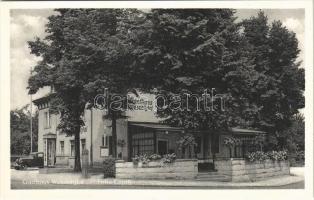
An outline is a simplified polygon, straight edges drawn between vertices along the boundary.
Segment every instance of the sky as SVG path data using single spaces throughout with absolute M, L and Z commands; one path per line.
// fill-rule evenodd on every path
M 33 68 L 40 59 L 30 53 L 27 42 L 33 40 L 37 37 L 42 38 L 46 36 L 45 29 L 45 25 L 48 21 L 48 16 L 55 14 L 54 10 L 48 9 L 21 9 L 17 10 L 11 10 L 10 27 L 10 61 L 11 91 L 10 96 L 11 100 L 10 109 L 16 109 L 21 108 L 30 102 L 30 97 L 28 94 L 27 85 L 27 81 L 30 75 L 31 68 Z M 279 20 L 290 30 L 296 33 L 296 36 L 299 42 L 299 47 L 301 51 L 298 60 L 300 61 L 304 60 L 304 46 L 305 38 L 304 34 L 305 30 L 304 23 L 304 10 L 300 9 L 267 9 L 263 10 L 268 17 L 269 21 Z M 239 9 L 235 14 L 239 21 L 254 16 L 258 13 L 259 9 Z M 37 94 L 33 95 L 32 98 L 36 99 L 46 94 L 49 90 L 48 87 L 40 90 Z M 300 67 L 304 67 L 302 63 Z

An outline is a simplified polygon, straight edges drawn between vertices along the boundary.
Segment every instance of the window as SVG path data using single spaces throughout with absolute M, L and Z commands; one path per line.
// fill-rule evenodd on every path
M 81 146 L 82 150 L 85 150 L 86 148 L 86 139 L 81 139 Z
M 241 137 L 243 152 L 245 153 L 254 151 L 259 150 L 254 143 L 254 138 L 252 137 L 243 137 L 242 139 Z
M 71 140 L 70 143 L 70 150 L 71 156 L 75 156 L 75 144 L 74 140 Z
M 61 155 L 64 155 L 64 141 L 60 141 L 60 151 Z
M 80 130 L 81 135 L 82 133 L 86 133 L 87 131 L 87 125 L 86 127 L 85 125 L 81 127 Z
M 50 128 L 50 115 L 49 111 L 45 111 L 47 112 L 44 112 L 45 127 L 46 128 Z
M 135 156 L 135 155 L 152 154 L 154 153 L 154 140 L 153 133 L 151 132 L 146 132 L 144 133 L 137 133 L 132 135 L 132 155 Z
M 105 135 L 103 135 L 102 138 L 102 145 L 100 145 L 104 147 L 105 143 Z
M 109 155 L 112 155 L 113 150 L 113 146 L 112 141 L 113 143 L 112 138 L 112 136 L 108 135 L 103 135 L 102 138 L 102 146 L 106 148 L 108 148 L 109 152 Z

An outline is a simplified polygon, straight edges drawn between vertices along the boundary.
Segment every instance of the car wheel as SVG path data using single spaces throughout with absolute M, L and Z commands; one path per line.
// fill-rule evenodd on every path
M 25 170 L 27 170 L 28 166 L 27 165 L 23 165 L 22 168 Z

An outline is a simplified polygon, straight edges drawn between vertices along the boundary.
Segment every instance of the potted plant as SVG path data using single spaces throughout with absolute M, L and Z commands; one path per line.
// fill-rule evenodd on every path
M 191 134 L 186 134 L 177 141 L 178 149 L 179 150 L 181 151 L 184 150 L 184 155 L 181 155 L 182 158 L 188 158 L 195 157 L 195 153 L 194 149 L 197 145 L 197 144 L 193 135 Z
M 237 156 L 236 149 L 237 146 L 241 145 L 241 140 L 232 136 L 227 136 L 229 137 L 225 137 L 223 141 L 225 146 L 227 146 L 229 150 L 230 158 L 234 157 L 233 156 L 232 153 L 232 149 L 234 149 L 234 152 L 235 156 L 234 154 L 235 158 Z
M 161 160 L 162 163 L 165 164 L 170 164 L 174 162 L 176 158 L 176 154 L 172 153 L 173 154 L 165 154 Z
M 142 167 L 146 165 L 150 162 L 150 158 L 145 154 L 143 155 L 139 155 L 141 156 L 136 155 L 133 159 L 132 157 L 133 164 L 137 166 L 138 167 Z

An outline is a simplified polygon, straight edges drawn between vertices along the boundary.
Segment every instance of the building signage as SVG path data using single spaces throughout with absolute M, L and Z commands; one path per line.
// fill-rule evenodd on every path
M 140 97 L 142 98 L 129 97 L 128 108 L 132 110 L 150 111 L 153 111 L 153 101 L 146 98 Z

